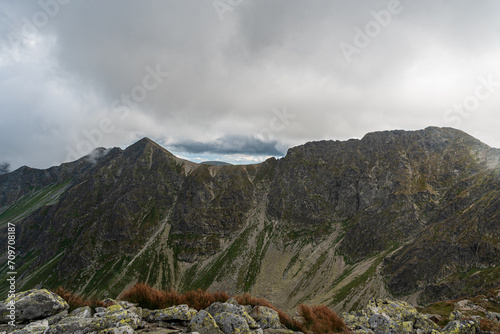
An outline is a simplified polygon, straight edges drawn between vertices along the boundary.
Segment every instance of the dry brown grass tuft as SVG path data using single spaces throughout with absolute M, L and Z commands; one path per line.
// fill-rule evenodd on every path
M 124 292 L 121 297 L 122 300 L 126 300 L 133 303 L 137 303 L 142 307 L 150 309 L 159 309 L 182 304 L 186 304 L 189 306 L 198 310 L 205 309 L 213 303 L 218 301 L 223 302 L 227 301 L 231 297 L 223 292 L 218 292 L 212 293 L 204 291 L 200 289 L 194 291 L 190 291 L 184 294 L 180 294 L 172 290 L 166 291 L 157 290 L 144 283 L 137 283 L 131 288 Z
M 493 321 L 488 319 L 482 318 L 479 323 L 481 331 L 487 332 L 500 333 L 500 323 Z
M 92 308 L 99 307 L 107 307 L 111 305 L 111 303 L 106 303 L 102 301 L 95 299 L 89 299 L 91 300 L 84 299 L 77 295 L 71 292 L 66 290 L 61 286 L 56 289 L 51 291 L 62 297 L 67 303 L 70 307 L 70 311 L 81 307 L 88 306 Z
M 349 333 L 349 330 L 347 326 L 339 316 L 332 310 L 325 305 L 311 306 L 301 305 L 299 307 L 299 315 L 303 318 L 305 327 L 309 333 L 321 334 L 340 333 Z
M 166 303 L 167 298 L 171 301 L 180 301 L 180 298 L 176 295 L 171 294 L 167 296 L 165 292 L 153 288 L 146 284 L 142 283 L 137 283 L 132 287 L 124 292 L 120 299 L 123 300 L 138 304 L 142 307 L 154 310 L 164 308 L 164 303 Z
M 227 293 L 223 292 L 216 292 L 212 293 L 208 292 L 198 289 L 198 290 L 186 292 L 186 293 L 182 295 L 183 303 L 188 305 L 198 310 L 204 309 L 211 305 L 212 303 L 217 302 L 223 302 L 227 301 L 230 297 Z

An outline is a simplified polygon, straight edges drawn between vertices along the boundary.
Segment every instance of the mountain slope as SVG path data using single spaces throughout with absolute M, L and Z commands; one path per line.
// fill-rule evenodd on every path
M 246 166 L 222 166 L 200 165 L 179 159 L 147 138 L 125 149 L 99 150 L 90 157 L 44 171 L 25 168 L 0 176 L 0 227 L 10 221 L 16 223 L 17 235 L 19 285 L 23 288 L 62 285 L 86 295 L 116 295 L 135 281 L 144 281 L 158 288 L 226 290 L 231 293 L 247 291 L 266 297 L 281 307 L 290 308 L 301 302 L 326 303 L 340 310 L 354 309 L 368 298 L 397 296 L 416 303 L 456 297 L 500 285 L 498 266 L 500 260 L 499 152 L 458 130 L 447 128 L 429 128 L 419 131 L 390 131 L 367 134 L 362 140 L 312 142 L 290 149 L 284 158 Z M 7 272 L 5 256 L 0 258 L 0 277 Z M 6 233 L 1 233 L 0 242 L 6 242 Z

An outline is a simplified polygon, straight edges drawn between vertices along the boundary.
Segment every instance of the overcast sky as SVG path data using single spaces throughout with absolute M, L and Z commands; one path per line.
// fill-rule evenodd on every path
M 500 1 L 410 1 L 302 1 L 226 0 L 188 1 L 58 0 L 22 1 L 0 0 L 0 162 L 8 161 L 13 170 L 23 165 L 44 168 L 77 159 L 97 147 L 125 147 L 147 135 L 175 154 L 195 161 L 220 159 L 235 163 L 259 162 L 269 156 L 281 156 L 290 147 L 314 140 L 361 138 L 368 132 L 395 129 L 415 130 L 431 126 L 448 126 L 462 129 L 493 147 L 500 147 L 500 19 Z

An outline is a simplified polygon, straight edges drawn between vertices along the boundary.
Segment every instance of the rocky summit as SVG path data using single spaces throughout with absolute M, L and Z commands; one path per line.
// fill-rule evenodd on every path
M 156 288 L 187 291 L 199 288 L 235 294 L 245 292 L 268 299 L 280 308 L 291 309 L 300 303 L 325 304 L 339 311 L 359 311 L 371 298 L 403 300 L 415 305 L 475 294 L 500 285 L 500 152 L 459 130 L 431 127 L 417 131 L 390 131 L 370 133 L 358 140 L 312 142 L 289 149 L 285 157 L 253 165 L 216 165 L 198 164 L 180 159 L 146 137 L 128 148 L 99 149 L 79 160 L 43 170 L 24 167 L 0 177 L 0 245 L 8 244 L 8 223 L 15 226 L 16 284 L 19 292 L 40 287 L 54 288 L 60 285 L 81 295 L 100 298 L 117 295 L 136 282 L 144 282 Z M 8 278 L 7 251 L 0 254 L 0 277 Z M 8 292 L 10 283 L 4 278 L 0 283 L 0 296 Z

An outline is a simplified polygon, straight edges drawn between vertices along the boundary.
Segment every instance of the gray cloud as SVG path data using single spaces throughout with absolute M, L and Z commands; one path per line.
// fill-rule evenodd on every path
M 219 138 L 212 142 L 202 142 L 190 140 L 187 140 L 183 142 L 169 144 L 167 148 L 177 151 L 195 154 L 205 153 L 224 154 L 242 154 L 257 155 L 280 156 L 284 155 L 287 152 L 281 152 L 276 149 L 277 141 L 269 142 L 265 142 L 257 138 L 238 135 L 226 135 L 225 137 Z
M 390 129 L 417 129 L 432 125 L 457 127 L 495 146 L 500 146 L 496 125 L 499 121 L 500 87 L 476 107 L 466 112 L 446 114 L 448 110 L 474 93 L 481 77 L 491 75 L 500 82 L 500 49 L 496 42 L 500 27 L 497 15 L 500 5 L 497 1 L 399 1 L 400 10 L 378 33 L 347 62 L 340 48 L 341 43 L 355 44 L 356 31 L 376 22 L 374 14 L 387 10 L 391 1 L 313 1 L 243 1 L 220 18 L 212 2 L 160 1 L 73 1 L 57 7 L 57 12 L 32 30 L 27 24 L 47 11 L 39 4 L 58 4 L 57 0 L 27 1 L 0 0 L 0 113 L 0 155 L 15 168 L 25 164 L 37 167 L 47 167 L 88 153 L 97 146 L 125 146 L 145 135 L 168 145 L 216 153 L 228 147 L 228 152 L 245 153 L 249 146 L 267 154 L 284 153 L 288 147 L 312 140 L 362 137 L 366 132 Z M 158 68 L 170 74 L 153 89 L 144 89 L 148 68 Z M 296 117 L 285 123 L 275 124 L 275 110 L 285 108 Z M 146 96 L 124 108 L 122 98 L 146 91 Z M 112 131 L 101 132 L 103 122 L 111 124 Z M 11 36 L 21 36 L 21 42 L 13 43 Z M 263 143 L 251 143 L 260 137 Z M 262 140 L 262 134 L 272 135 Z

